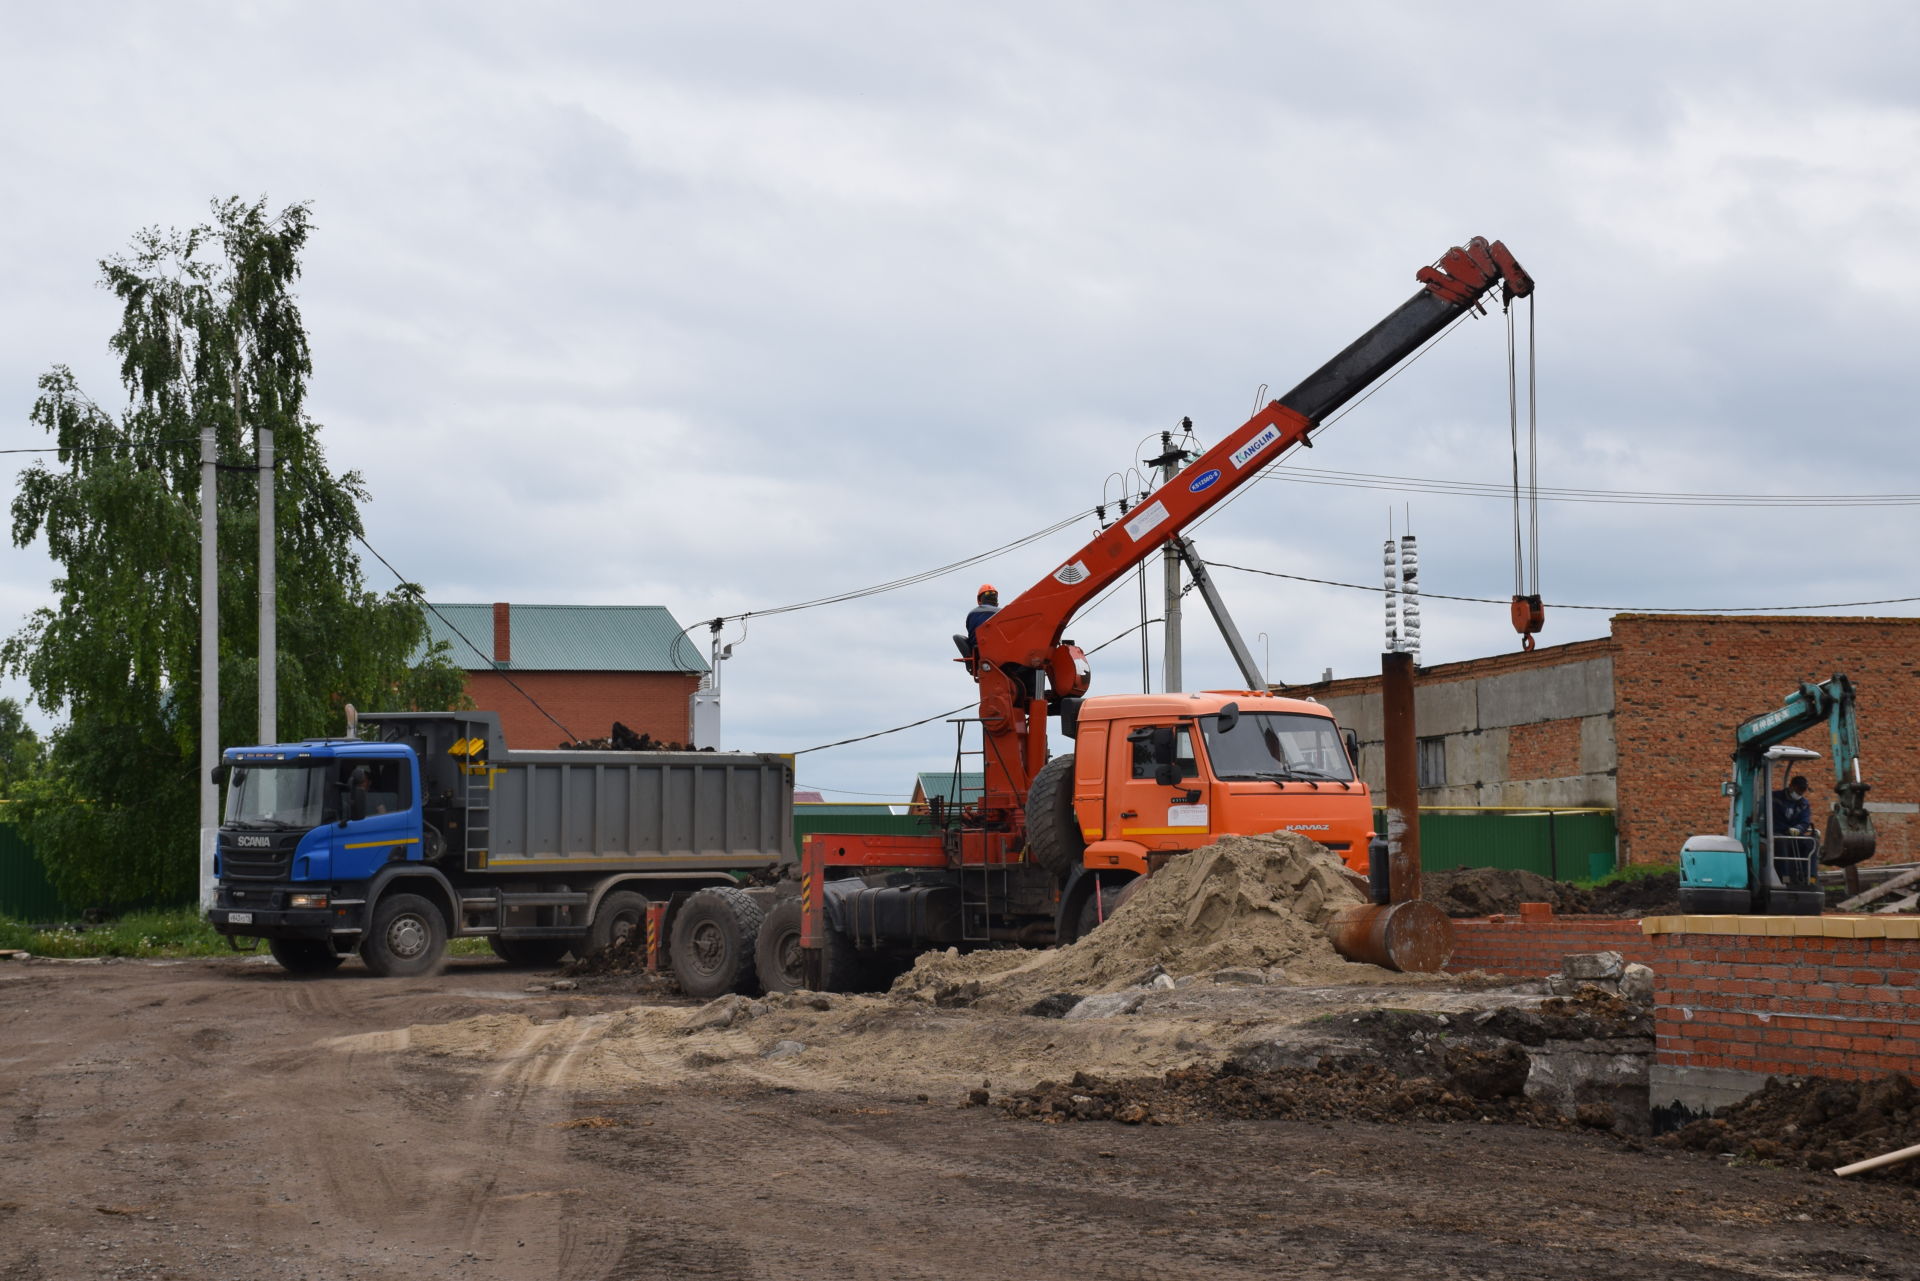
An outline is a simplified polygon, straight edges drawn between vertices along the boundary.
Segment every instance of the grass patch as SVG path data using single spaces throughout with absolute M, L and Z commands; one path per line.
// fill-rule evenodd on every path
M 37 956 L 62 957 L 177 957 L 231 955 L 227 942 L 191 908 L 135 912 L 106 923 L 43 928 L 0 918 L 0 947 L 25 950 Z
M 1620 868 L 1602 878 L 1575 880 L 1568 883 L 1582 889 L 1594 889 L 1606 886 L 1633 882 L 1672 873 L 1678 870 L 1677 864 L 1632 863 Z

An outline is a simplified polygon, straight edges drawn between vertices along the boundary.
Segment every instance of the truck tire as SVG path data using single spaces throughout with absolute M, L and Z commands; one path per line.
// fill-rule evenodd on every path
M 798 897 L 781 901 L 767 913 L 756 939 L 755 966 L 758 979 L 766 992 L 785 992 L 805 989 L 805 958 L 799 947 L 802 905 Z M 891 980 L 886 959 L 860 953 L 844 933 L 829 926 L 823 932 L 820 991 L 844 993 L 870 992 L 884 989 Z
M 413 977 L 433 972 L 443 962 L 447 940 L 446 924 L 438 908 L 428 900 L 418 895 L 399 893 L 382 898 L 373 914 L 371 925 L 360 946 L 361 958 L 369 970 L 382 977 Z
M 488 941 L 494 954 L 509 965 L 524 967 L 545 967 L 557 964 L 573 946 L 573 940 L 562 938 L 504 938 L 493 935 Z
M 1086 844 L 1073 806 L 1073 755 L 1064 755 L 1049 760 L 1036 775 L 1030 789 L 1026 810 L 1028 849 L 1040 866 L 1064 881 L 1081 864 Z
M 1089 892 L 1079 914 L 1075 939 L 1084 938 L 1107 920 L 1131 896 L 1132 888 L 1138 885 L 1134 878 L 1118 884 L 1120 874 L 1109 874 L 1113 879 L 1100 884 L 1097 908 L 1094 894 Z
M 745 891 L 732 887 L 709 887 L 693 893 L 675 914 L 670 943 L 670 957 L 677 983 L 688 996 L 707 1000 L 731 992 L 749 992 L 755 987 L 755 945 L 763 917 L 762 907 Z
M 291 975 L 317 975 L 330 973 L 338 968 L 343 959 L 327 941 L 302 939 L 269 939 L 269 950 L 275 961 Z
M 768 993 L 790 992 L 806 987 L 805 959 L 800 947 L 802 904 L 797 896 L 778 902 L 765 916 L 755 939 L 755 971 L 762 989 Z
M 602 899 L 589 926 L 584 946 L 588 955 L 597 955 L 615 946 L 629 943 L 644 952 L 648 900 L 639 893 L 630 891 L 614 891 Z

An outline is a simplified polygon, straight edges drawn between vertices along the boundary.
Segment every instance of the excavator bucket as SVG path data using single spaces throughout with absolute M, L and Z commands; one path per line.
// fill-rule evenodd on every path
M 1840 797 L 1834 803 L 1826 825 L 1820 860 L 1822 865 L 1845 868 L 1873 857 L 1876 845 L 1876 835 L 1871 815 L 1864 806 L 1864 785 L 1856 783 L 1839 787 Z

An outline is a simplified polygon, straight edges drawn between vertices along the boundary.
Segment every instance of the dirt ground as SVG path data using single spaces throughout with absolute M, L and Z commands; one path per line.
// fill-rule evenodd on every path
M 719 1017 L 614 979 L 559 993 L 525 990 L 549 977 L 471 958 L 434 980 L 374 980 L 352 963 L 332 979 L 302 981 L 245 961 L 0 964 L 0 1278 L 830 1278 L 1541 1277 L 1545 1278 L 1920 1277 L 1913 1247 L 1920 1211 L 1914 1190 L 1646 1146 L 1606 1134 L 1508 1125 L 1209 1119 L 1174 1125 L 1039 1124 L 965 1101 L 979 1063 L 1001 1064 L 994 1091 L 1029 1087 L 1069 1058 L 1113 1074 L 1186 1038 L 1195 1061 L 1208 1055 L 1193 1026 L 1223 1038 L 1273 1019 L 1276 988 L 1233 987 L 1202 1012 L 1192 988 L 1164 994 L 1164 1010 L 1083 1023 L 876 998 L 782 1008 L 688 1033 L 689 1016 Z M 1389 1004 L 1440 1006 L 1436 989 L 1286 990 L 1295 1013 Z M 1141 1021 L 1152 1052 L 1132 1046 L 1120 1025 Z

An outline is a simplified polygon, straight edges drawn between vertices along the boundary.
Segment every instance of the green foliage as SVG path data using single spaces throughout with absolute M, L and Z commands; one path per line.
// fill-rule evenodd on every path
M 107 923 L 95 925 L 72 925 L 43 930 L 9 920 L 0 920 L 0 947 L 24 950 L 43 957 L 160 957 L 230 955 L 230 946 L 192 908 L 133 913 Z
M 34 730 L 26 724 L 22 705 L 13 698 L 0 698 L 0 799 L 11 797 L 16 787 L 37 769 L 43 753 L 43 745 Z
M 258 519 L 255 427 L 273 429 L 276 466 L 279 730 L 283 740 L 339 732 L 348 700 L 367 709 L 461 706 L 462 678 L 442 647 L 418 667 L 408 663 L 427 637 L 418 588 L 408 583 L 382 594 L 365 587 L 355 545 L 366 488 L 356 472 L 332 473 L 303 404 L 311 356 L 292 288 L 311 225 L 304 204 L 268 216 L 265 205 L 232 199 L 213 205 L 214 223 L 181 232 L 143 231 L 128 255 L 103 261 L 104 284 L 122 301 L 122 320 L 109 345 L 119 356 L 129 404 L 117 417 L 96 406 L 62 365 L 44 375 L 31 416 L 61 447 L 57 466 L 28 466 L 12 510 L 16 546 L 43 536 L 64 573 L 52 583 L 59 606 L 38 611 L 0 649 L 0 663 L 29 682 L 36 704 L 69 720 L 54 737 L 42 774 L 20 786 L 12 815 L 42 854 L 52 880 L 68 901 L 118 905 L 191 899 L 197 862 L 200 432 L 211 426 L 223 465 L 218 490 L 221 743 L 246 744 L 256 737 Z

